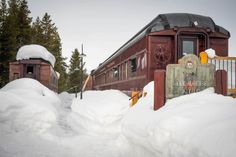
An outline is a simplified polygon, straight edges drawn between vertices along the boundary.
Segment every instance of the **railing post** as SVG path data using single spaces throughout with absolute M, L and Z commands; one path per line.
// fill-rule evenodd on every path
M 157 110 L 165 104 L 165 79 L 166 71 L 164 70 L 158 70 L 154 71 L 154 110 Z
M 224 70 L 217 70 L 215 73 L 215 93 L 225 95 L 223 96 L 227 96 L 227 72 Z

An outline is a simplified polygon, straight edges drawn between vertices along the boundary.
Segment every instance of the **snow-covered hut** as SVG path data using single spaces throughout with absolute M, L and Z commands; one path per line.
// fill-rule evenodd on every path
M 59 77 L 57 73 L 58 72 L 55 72 L 53 68 L 55 63 L 55 58 L 45 47 L 38 45 L 25 45 L 20 48 L 17 53 L 16 57 L 16 61 L 12 62 L 10 62 L 9 71 L 9 80 L 11 81 L 20 78 L 32 78 L 37 80 L 50 89 L 56 91 L 57 93 L 58 87 L 58 81 Z

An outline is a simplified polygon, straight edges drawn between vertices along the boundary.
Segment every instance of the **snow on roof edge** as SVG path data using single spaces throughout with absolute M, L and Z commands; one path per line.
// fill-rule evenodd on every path
M 32 45 L 25 45 L 21 47 L 18 51 L 16 56 L 16 60 L 20 60 L 34 58 L 39 58 L 43 59 L 47 61 L 54 67 L 56 60 L 54 56 L 44 47 L 40 45 L 34 44 L 30 44 Z

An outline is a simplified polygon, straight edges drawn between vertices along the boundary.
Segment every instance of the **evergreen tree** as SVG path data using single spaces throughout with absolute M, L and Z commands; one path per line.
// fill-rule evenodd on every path
M 19 29 L 19 32 L 17 36 L 17 40 L 18 46 L 17 44 L 17 49 L 24 45 L 32 43 L 31 42 L 31 33 L 32 29 L 31 26 L 32 18 L 29 17 L 30 12 L 28 8 L 27 1 L 25 0 L 21 0 L 19 4 L 19 9 L 17 21 Z
M 54 53 L 56 60 L 55 66 L 54 69 L 60 73 L 60 78 L 58 83 L 59 91 L 59 92 L 64 91 L 67 87 L 67 74 L 66 72 L 67 66 L 65 62 L 66 58 L 63 58 L 62 55 L 61 40 L 58 33 L 56 31 L 54 35 L 54 40 L 51 41 L 51 50 L 52 52 L 56 52 L 58 53 Z
M 70 59 L 69 74 L 69 86 L 70 88 L 73 87 L 77 86 L 78 88 L 79 90 L 81 86 L 81 80 L 80 82 L 81 74 L 80 76 L 81 72 L 80 61 L 79 54 L 80 56 L 78 49 L 76 48 L 73 52 L 72 50 L 72 55 Z
M 9 62 L 15 59 L 15 56 L 17 48 L 17 35 L 19 31 L 18 26 L 16 21 L 19 9 L 18 4 L 16 0 L 9 0 L 8 4 L 9 8 L 8 9 L 4 8 L 3 10 L 7 9 L 7 13 L 2 13 L 6 15 L 7 16 L 3 17 L 4 20 L 1 25 L 1 30 L 0 39 L 1 45 L 0 44 L 1 57 L 0 55 L 1 61 L 1 71 L 2 69 L 1 78 L 1 86 L 6 85 L 4 84 L 8 83 L 9 67 Z M 3 3 L 5 3 L 5 1 L 2 1 L 2 2 L 2 6 L 6 6 Z
M 69 83 L 68 84 L 69 88 L 76 87 L 78 88 L 76 89 L 81 89 L 83 85 L 84 81 L 85 80 L 87 76 L 86 72 L 86 68 L 85 70 L 84 67 L 81 67 L 81 61 L 80 54 L 77 48 L 73 51 L 72 50 L 72 55 L 70 59 L 69 74 L 69 80 L 68 78 Z M 83 73 L 82 73 L 82 69 L 83 69 Z M 81 75 L 83 74 L 83 78 Z M 82 81 L 81 79 L 82 77 Z
M 31 19 L 29 16 L 30 11 L 29 11 L 26 0 L 9 0 L 8 3 L 8 9 L 6 4 L 6 0 L 1 0 L 0 21 L 0 54 L 0 67 L 1 73 L 0 82 L 1 82 L 0 86 L 1 86 L 5 85 L 8 81 L 9 71 L 9 62 L 15 60 L 16 55 L 17 51 L 22 45 L 29 44 L 31 41 Z
M 6 63 L 4 61 L 5 57 L 5 53 L 3 51 L 2 44 L 4 39 L 3 38 L 4 31 L 3 30 L 3 26 L 5 22 L 7 14 L 7 9 L 6 0 L 1 0 L 0 7 L 0 75 L 1 73 L 0 78 L 0 88 L 4 85 L 7 79 L 6 78 Z
M 1 0 L 0 7 L 0 28 L 2 28 L 2 25 L 5 20 L 5 19 L 7 15 L 7 9 L 6 0 Z
M 66 58 L 63 58 L 62 55 L 61 40 L 59 34 L 55 25 L 55 23 L 53 23 L 49 14 L 47 13 L 45 13 L 41 21 L 39 17 L 38 17 L 35 22 L 34 22 L 32 27 L 33 37 L 32 42 L 36 44 L 38 44 L 43 46 L 48 49 L 47 50 L 53 54 L 56 60 L 54 70 L 60 73 L 60 77 L 58 85 L 59 85 L 59 93 L 67 88 L 67 75 L 66 70 L 67 66 L 65 62 Z
M 41 26 L 41 21 L 39 17 L 37 17 L 35 22 L 33 22 L 32 27 L 32 43 L 37 44 L 42 44 L 43 42 L 42 40 L 43 36 L 42 38 L 43 34 L 43 30 Z

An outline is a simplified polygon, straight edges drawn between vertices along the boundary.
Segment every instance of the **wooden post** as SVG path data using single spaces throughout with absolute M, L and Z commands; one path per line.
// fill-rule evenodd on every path
M 217 70 L 215 73 L 215 93 L 225 95 L 223 96 L 227 96 L 227 72 L 224 70 Z
M 154 110 L 157 110 L 165 104 L 165 77 L 166 71 L 164 70 L 156 70 L 154 73 Z

